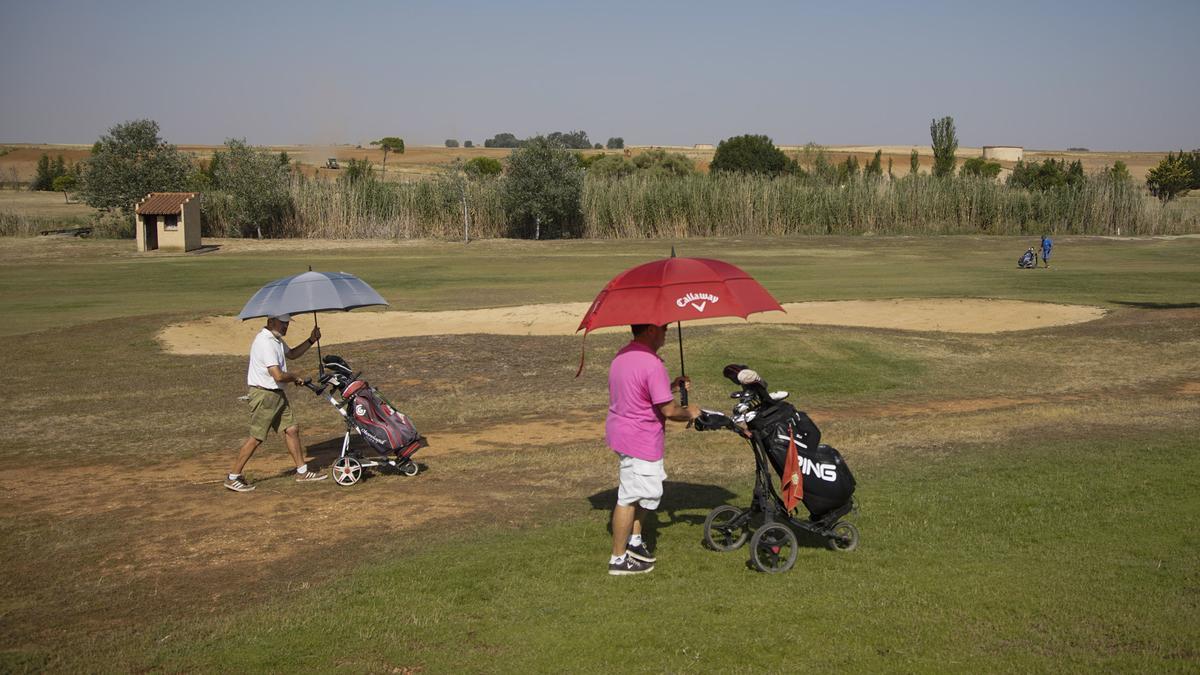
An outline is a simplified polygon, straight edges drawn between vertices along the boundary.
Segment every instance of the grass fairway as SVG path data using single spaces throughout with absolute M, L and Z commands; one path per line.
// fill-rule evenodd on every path
M 674 242 L 681 255 L 720 257 L 745 267 L 783 301 L 976 296 L 1099 305 L 1110 313 L 1086 324 L 998 334 L 955 334 L 827 326 L 739 325 L 684 328 L 697 401 L 709 408 L 728 408 L 724 363 L 747 362 L 810 413 L 858 476 L 860 550 L 844 554 L 805 546 L 793 571 L 769 577 L 746 569 L 747 551 L 719 554 L 701 548 L 702 519 L 714 505 L 748 503 L 753 466 L 749 451 L 733 434 L 668 433 L 667 496 L 651 534 L 661 562 L 646 578 L 611 578 L 604 573 L 615 472 L 602 438 L 606 360 L 625 338 L 603 334 L 588 338 L 589 369 L 577 380 L 578 337 L 461 335 L 389 339 L 328 347 L 350 359 L 432 439 L 417 477 L 379 476 L 352 487 L 294 484 L 280 441 L 270 438 L 248 467 L 258 491 L 236 496 L 218 484 L 244 432 L 244 357 L 171 355 L 154 338 L 166 323 L 236 311 L 262 282 L 306 269 L 345 270 L 368 280 L 399 310 L 437 310 L 589 300 L 613 273 L 669 252 L 670 242 L 477 242 L 473 243 L 221 242 L 205 255 L 135 255 L 131 242 L 0 239 L 0 339 L 13 384 L 0 399 L 0 671 L 635 672 L 780 672 L 816 666 L 839 671 L 1194 671 L 1200 668 L 1200 492 L 1200 238 L 1122 240 L 1059 238 L 1050 270 L 1016 270 L 1015 259 L 1033 239 L 948 237 Z M 311 396 L 291 395 L 314 464 L 327 466 L 341 439 L 334 413 Z M 674 373 L 678 356 L 670 343 L 662 353 Z

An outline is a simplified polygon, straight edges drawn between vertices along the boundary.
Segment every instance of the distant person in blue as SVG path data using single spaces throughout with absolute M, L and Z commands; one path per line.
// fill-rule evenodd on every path
M 1049 266 L 1049 259 L 1051 255 L 1052 243 L 1051 239 L 1046 235 L 1044 234 L 1041 239 L 1042 257 L 1043 264 L 1047 269 Z

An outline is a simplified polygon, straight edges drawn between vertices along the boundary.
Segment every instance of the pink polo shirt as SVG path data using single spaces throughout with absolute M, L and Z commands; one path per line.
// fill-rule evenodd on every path
M 649 461 L 655 461 L 663 458 L 665 418 L 657 408 L 673 400 L 668 372 L 662 360 L 648 346 L 632 341 L 617 353 L 611 364 L 609 374 L 610 405 L 606 423 L 606 441 L 614 452 Z

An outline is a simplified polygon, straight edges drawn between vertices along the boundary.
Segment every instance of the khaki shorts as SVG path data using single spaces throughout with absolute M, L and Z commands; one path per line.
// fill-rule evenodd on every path
M 667 478 L 663 466 L 663 460 L 650 461 L 619 454 L 619 481 L 617 503 L 623 506 L 637 504 L 648 510 L 654 510 L 658 508 L 663 492 L 663 481 Z
M 252 386 L 249 390 L 250 422 L 250 436 L 260 441 L 264 440 L 270 430 L 281 431 L 297 425 L 291 410 L 287 397 L 281 390 L 270 390 Z

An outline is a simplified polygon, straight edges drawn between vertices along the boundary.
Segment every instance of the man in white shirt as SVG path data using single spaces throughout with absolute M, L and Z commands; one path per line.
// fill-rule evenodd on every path
M 315 327 L 307 340 L 289 349 L 283 339 L 287 332 L 291 317 L 285 314 L 268 317 L 266 327 L 256 335 L 251 347 L 247 376 L 250 406 L 250 436 L 241 447 L 224 484 L 226 488 L 238 492 L 252 491 L 256 487 L 247 483 L 242 473 L 247 462 L 272 428 L 277 432 L 282 428 L 288 451 L 296 465 L 296 481 L 301 482 L 323 481 L 328 475 L 309 470 L 303 456 L 299 430 L 281 385 L 288 383 L 303 384 L 303 378 L 287 371 L 287 358 L 298 359 L 320 338 L 319 328 Z

